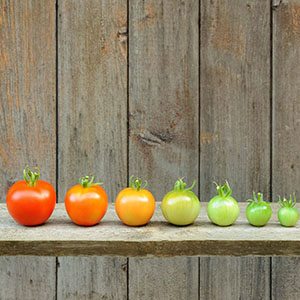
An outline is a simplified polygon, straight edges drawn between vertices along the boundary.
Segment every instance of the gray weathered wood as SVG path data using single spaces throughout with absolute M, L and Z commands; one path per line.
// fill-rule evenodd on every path
M 9 216 L 4 205 L 0 205 L 0 255 L 51 255 L 55 256 L 72 255 L 108 255 L 113 256 L 117 255 L 124 256 L 170 256 L 229 255 L 244 256 L 253 255 L 260 256 L 283 255 L 300 255 L 300 222 L 295 228 L 283 228 L 277 221 L 278 204 L 272 204 L 274 214 L 268 225 L 262 228 L 250 226 L 245 217 L 245 203 L 241 203 L 241 215 L 234 226 L 228 227 L 219 227 L 210 223 L 206 211 L 206 203 L 202 203 L 201 214 L 192 226 L 180 227 L 169 225 L 164 219 L 158 205 L 152 220 L 147 226 L 139 227 L 131 227 L 123 225 L 117 217 L 113 205 L 110 205 L 109 210 L 99 225 L 92 227 L 82 227 L 75 225 L 69 220 L 63 204 L 58 204 L 52 218 L 43 226 L 30 228 L 17 225 Z M 243 265 L 234 267 L 243 269 Z M 250 260 L 245 260 L 248 267 Z M 63 270 L 61 273 L 67 272 Z
M 198 9 L 199 1 L 195 0 L 189 1 L 169 0 L 165 1 L 139 0 L 129 0 L 129 133 L 129 174 L 134 174 L 140 176 L 149 181 L 149 189 L 153 191 L 156 198 L 159 202 L 166 191 L 171 189 L 176 179 L 185 175 L 190 183 L 193 179 L 198 180 L 198 58 L 199 49 L 198 38 Z M 186 298 L 194 299 L 197 294 L 198 282 L 198 268 L 189 268 L 190 265 L 198 265 L 198 259 L 182 258 L 175 258 L 170 260 L 150 260 L 130 259 L 129 278 L 129 294 L 136 299 L 178 299 L 179 294 Z M 160 288 L 154 291 L 150 290 L 152 285 L 145 278 L 154 279 Z M 173 277 L 162 279 L 160 272 L 166 275 L 173 274 Z M 184 274 L 175 273 L 176 268 Z M 189 282 L 188 278 L 194 278 Z M 163 282 L 167 284 L 165 288 Z
M 300 0 L 291 0 L 289 1 L 274 1 L 273 6 L 273 79 L 273 183 L 273 201 L 275 201 L 278 194 L 283 195 L 288 195 L 295 192 L 299 198 L 300 189 L 300 157 L 299 153 L 300 135 L 300 104 L 299 100 L 300 88 Z M 272 265 L 272 295 L 274 300 L 284 299 L 295 300 L 300 298 L 300 285 L 299 278 L 300 274 L 299 265 L 300 260 L 297 258 L 274 258 Z
M 56 285 L 55 287 L 56 279 L 56 260 L 52 257 L 45 257 L 43 258 L 34 256 L 32 257 L 24 257 L 20 256 L 18 257 L 2 257 L 0 261 L 1 265 L 0 280 L 1 284 L 0 295 L 0 299 L 7 300 L 17 300 L 22 299 L 28 300 L 37 299 L 54 300 L 55 299 Z
M 44 1 L 34 0 L 12 1 L 0 1 L 0 123 L 0 179 L 1 183 L 0 196 L 1 202 L 5 201 L 5 193 L 12 183 L 21 178 L 22 170 L 26 164 L 40 166 L 43 178 L 55 184 L 55 161 L 56 157 L 55 116 L 55 1 Z M 55 258 L 0 257 L 0 278 L 1 284 L 0 299 L 55 299 Z
M 79 177 L 89 174 L 94 174 L 102 181 L 111 201 L 115 198 L 117 191 L 126 185 L 127 163 L 126 159 L 127 147 L 127 91 L 126 87 L 127 75 L 126 25 L 127 17 L 126 3 L 120 0 L 105 2 L 94 0 L 88 2 L 80 0 L 59 1 L 59 58 L 59 118 L 58 122 L 59 134 L 59 202 L 63 202 L 66 190 L 72 185 L 77 183 Z
M 115 299 L 127 299 L 126 295 L 127 285 L 127 260 L 115 259 L 105 257 L 79 258 L 74 257 L 66 259 L 59 258 L 58 271 L 58 284 L 57 288 L 58 292 L 57 297 L 58 300 L 69 300 L 78 299 L 82 300 Z
M 159 258 L 151 259 L 147 258 L 141 259 L 129 259 L 129 299 L 137 299 L 141 300 L 156 299 L 164 299 L 168 300 L 179 299 L 198 299 L 198 293 L 197 289 L 198 283 L 198 259 L 182 257 L 177 259 L 171 258 L 163 259 Z
M 95 174 L 99 180 L 104 182 L 104 187 L 108 192 L 109 200 L 113 201 L 118 190 L 127 184 L 127 48 L 127 6 L 126 1 L 117 0 L 113 1 L 102 1 L 94 0 L 88 1 L 68 0 L 59 2 L 58 42 L 59 117 L 58 121 L 59 135 L 59 168 L 58 172 L 59 188 L 59 201 L 62 202 L 66 191 L 69 187 L 77 182 L 78 177 L 89 174 Z M 122 275 L 124 272 L 121 266 L 127 263 L 127 258 L 89 259 L 60 258 L 58 294 L 60 298 L 75 299 L 99 299 L 100 296 L 119 299 L 126 297 L 126 276 Z M 102 281 L 103 276 L 109 278 L 109 285 Z M 68 276 L 75 273 L 78 278 L 75 282 L 73 276 Z M 97 270 L 97 275 L 91 274 L 91 270 Z M 92 284 L 85 284 L 91 280 Z M 75 287 L 80 286 L 80 291 Z
M 269 264 L 265 263 L 265 260 L 261 259 L 255 259 L 248 257 L 242 259 L 242 263 L 237 263 L 236 258 L 230 257 L 217 257 L 211 258 L 201 259 L 200 272 L 200 299 L 270 299 L 269 292 L 260 293 L 269 288 L 264 285 L 269 282 Z M 205 271 L 205 275 L 202 271 L 203 268 Z M 218 286 L 213 283 L 217 282 Z M 261 273 L 257 273 L 258 269 Z
M 202 199 L 206 201 L 214 194 L 215 186 L 211 184 L 212 180 L 220 181 L 229 180 L 233 188 L 237 200 L 244 201 L 250 196 L 253 190 L 264 192 L 267 199 L 269 194 L 270 178 L 270 93 L 270 1 L 253 0 L 249 1 L 229 0 L 223 1 L 217 0 L 213 1 L 205 0 L 201 2 L 201 20 L 200 101 L 200 181 L 203 185 L 201 191 Z M 243 299 L 247 294 L 251 295 L 256 299 L 268 299 L 270 294 L 269 287 L 269 259 L 244 259 L 230 258 L 226 259 L 210 258 L 200 258 L 200 299 Z M 241 270 L 247 281 L 236 275 L 236 270 Z M 231 284 L 224 284 L 224 278 L 232 278 Z M 217 275 L 222 270 L 222 276 Z M 255 285 L 259 280 L 260 286 Z M 215 280 L 206 280 L 213 277 Z M 256 277 L 251 276 L 256 273 Z

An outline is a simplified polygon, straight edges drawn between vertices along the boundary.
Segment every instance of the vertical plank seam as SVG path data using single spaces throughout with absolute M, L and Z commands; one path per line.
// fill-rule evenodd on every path
M 127 27 L 127 71 L 126 76 L 127 76 L 126 80 L 127 86 L 126 84 L 127 92 L 127 151 L 126 156 L 127 162 L 127 186 L 129 183 L 129 150 L 130 130 L 130 120 L 129 99 L 129 10 L 130 12 L 129 5 L 130 0 L 127 0 L 127 21 L 126 19 Z M 126 294 L 127 300 L 129 299 L 129 257 L 127 257 L 127 261 L 126 262 L 127 266 L 126 273 Z
M 55 77 L 56 87 L 56 95 L 55 93 L 56 101 L 56 192 L 58 196 L 58 170 L 59 166 L 58 167 L 59 153 L 58 155 L 59 147 L 58 124 L 58 119 L 59 115 L 58 110 L 58 0 L 55 0 L 55 73 L 56 79 Z M 58 257 L 56 257 L 55 260 L 55 300 L 59 299 L 58 298 Z M 58 197 L 57 197 L 56 201 L 58 202 Z
M 201 70 L 201 0 L 199 0 L 198 5 L 198 184 L 199 182 L 198 189 L 198 196 L 201 201 L 200 194 L 200 182 L 201 176 L 200 178 L 201 173 L 200 168 L 201 162 L 200 164 L 201 158 L 201 150 L 200 152 L 201 146 L 201 141 L 200 137 L 201 131 L 201 82 L 200 78 Z M 200 263 L 201 259 L 202 258 L 198 257 L 198 300 L 200 300 L 200 273 Z
M 274 120 L 273 115 L 273 109 L 274 105 L 273 104 L 273 11 L 272 0 L 270 0 L 270 194 L 271 202 L 273 202 L 273 143 L 274 141 L 273 136 L 274 132 L 273 125 Z M 270 289 L 269 293 L 270 300 L 272 300 L 273 296 L 273 290 L 273 260 L 271 256 L 270 259 L 270 264 L 269 285 Z

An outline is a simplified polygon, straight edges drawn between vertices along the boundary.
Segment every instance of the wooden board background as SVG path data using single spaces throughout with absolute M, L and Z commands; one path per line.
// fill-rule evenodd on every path
M 119 190 L 126 185 L 130 174 L 142 176 L 149 181 L 149 186 L 159 201 L 178 176 L 186 176 L 188 181 L 197 180 L 200 199 L 207 201 L 213 194 L 212 180 L 229 180 L 239 201 L 245 201 L 255 189 L 264 192 L 266 198 L 275 201 L 277 194 L 299 193 L 300 167 L 299 141 L 300 131 L 300 0 L 116 0 L 110 1 L 88 0 L 0 0 L 0 193 L 3 203 L 8 186 L 20 177 L 20 170 L 27 164 L 40 166 L 44 178 L 57 185 L 58 201 L 62 202 L 66 189 L 82 175 L 93 173 L 104 182 L 112 202 Z M 299 258 L 203 258 L 134 259 L 93 257 L 87 258 L 75 258 L 1 257 L 0 261 L 1 299 L 243 299 L 300 299 Z

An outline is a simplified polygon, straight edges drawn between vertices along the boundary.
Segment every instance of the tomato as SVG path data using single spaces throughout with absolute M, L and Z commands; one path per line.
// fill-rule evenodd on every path
M 266 225 L 270 219 L 272 215 L 272 209 L 270 205 L 270 203 L 263 201 L 263 194 L 258 192 L 257 197 L 254 192 L 253 195 L 253 199 L 249 199 L 248 201 L 250 202 L 247 207 L 246 210 L 246 216 L 248 221 L 251 225 L 259 227 L 262 226 Z
M 227 226 L 231 225 L 235 222 L 239 215 L 240 210 L 237 201 L 231 196 L 232 190 L 229 185 L 227 181 L 221 186 L 216 183 L 216 187 L 218 194 L 209 201 L 207 208 L 208 216 L 211 221 L 215 224 L 221 226 Z
M 167 221 L 172 224 L 180 226 L 188 225 L 194 223 L 200 212 L 200 202 L 198 198 L 192 190 L 195 184 L 195 181 L 190 188 L 185 187 L 187 185 L 182 179 L 178 179 L 175 183 L 173 190 L 167 193 L 164 197 L 161 204 L 161 209 L 164 216 Z
M 278 219 L 281 225 L 287 227 L 292 227 L 296 225 L 299 219 L 299 213 L 296 207 L 295 208 L 296 200 L 295 194 L 293 198 L 291 195 L 289 199 L 288 199 L 279 197 L 279 203 L 281 207 L 278 212 Z
M 49 183 L 40 179 L 40 172 L 37 168 L 34 172 L 29 169 L 29 167 L 26 167 L 23 172 L 24 180 L 18 181 L 12 185 L 8 191 L 6 198 L 6 202 L 8 211 L 14 220 L 18 223 L 25 226 L 33 226 L 40 225 L 46 222 L 51 215 L 55 207 L 56 201 L 56 194 L 53 186 Z
M 121 221 L 125 224 L 129 226 L 140 226 L 144 225 L 148 223 L 152 217 L 154 213 L 156 204 L 155 203 L 155 199 L 151 192 L 144 188 L 148 185 L 139 178 L 134 178 L 132 175 L 130 178 L 129 187 L 122 190 L 117 196 L 115 203 L 115 209 L 118 216 Z
M 104 216 L 107 210 L 108 206 L 108 197 L 104 189 L 100 185 L 100 183 L 94 183 L 94 176 L 87 176 L 80 178 L 79 183 L 68 190 L 65 197 L 65 207 L 68 214 L 71 220 L 76 224 L 82 226 L 92 226 L 98 224 Z

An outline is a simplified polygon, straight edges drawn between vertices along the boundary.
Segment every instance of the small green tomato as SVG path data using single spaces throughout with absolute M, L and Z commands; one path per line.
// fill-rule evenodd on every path
M 269 202 L 263 201 L 263 194 L 261 193 L 257 193 L 257 197 L 253 191 L 253 199 L 249 199 L 248 201 L 250 202 L 247 207 L 246 210 L 246 216 L 249 223 L 254 226 L 260 227 L 266 225 L 270 219 L 272 215 L 272 210 Z
M 281 207 L 278 212 L 278 219 L 281 225 L 287 227 L 292 227 L 296 225 L 299 219 L 299 213 L 296 207 L 295 206 L 296 202 L 296 198 L 295 195 L 293 196 L 293 198 L 291 194 L 289 199 L 284 198 L 282 199 L 279 195 L 279 199 L 278 203 L 279 203 Z
M 237 201 L 231 196 L 232 190 L 229 185 L 227 181 L 221 186 L 216 183 L 216 187 L 218 194 L 210 200 L 208 204 L 207 209 L 208 216 L 212 223 L 221 226 L 227 226 L 231 225 L 235 222 L 239 215 L 240 209 Z

